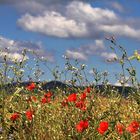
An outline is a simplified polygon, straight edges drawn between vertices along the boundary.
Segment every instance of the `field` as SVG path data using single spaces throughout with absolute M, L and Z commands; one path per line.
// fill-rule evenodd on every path
M 20 139 L 18 140 L 35 139 L 37 140 L 42 139 L 57 139 L 55 140 L 70 139 L 77 140 L 84 139 L 103 140 L 101 139 L 112 140 L 126 139 L 139 140 L 140 138 L 139 119 L 140 121 L 140 109 L 139 105 L 133 97 L 132 95 L 127 98 L 125 98 L 120 95 L 110 95 L 110 97 L 106 97 L 101 95 L 93 88 L 88 87 L 83 90 L 77 89 L 77 92 L 68 95 L 64 95 L 64 91 L 57 89 L 54 92 L 50 91 L 46 92 L 38 89 L 38 85 L 31 83 L 30 85 L 23 88 L 18 88 L 14 94 L 5 96 L 2 102 L 0 111 L 1 115 L 1 122 L 0 139 Z
M 137 51 L 134 52 L 134 56 L 128 57 L 125 51 L 122 47 L 118 47 L 122 52 L 122 56 L 117 60 L 122 68 L 122 72 L 120 75 L 122 87 L 122 94 L 112 88 L 107 89 L 108 85 L 107 72 L 100 74 L 94 67 L 93 71 L 93 75 L 95 83 L 95 86 L 91 86 L 88 81 L 85 72 L 85 65 L 83 64 L 79 65 L 77 61 L 75 61 L 75 65 L 72 64 L 68 58 L 66 58 L 66 67 L 64 75 L 69 72 L 72 77 L 69 82 L 73 87 L 67 87 L 63 89 L 59 88 L 52 88 L 49 90 L 43 90 L 41 83 L 36 83 L 33 81 L 26 85 L 22 85 L 23 80 L 22 79 L 24 74 L 23 71 L 24 65 L 27 63 L 25 59 L 21 62 L 14 62 L 12 69 L 8 64 L 6 58 L 4 59 L 5 61 L 2 66 L 3 71 L 0 72 L 1 79 L 0 84 L 1 89 L 0 92 L 0 139 L 3 140 L 69 140 L 140 140 L 140 97 L 139 82 L 137 81 L 136 72 L 131 63 L 131 60 L 135 59 L 139 61 L 140 55 Z M 125 91 L 125 84 L 129 81 L 131 81 L 131 86 L 133 87 L 128 96 L 122 96 Z M 54 70 L 52 74 L 54 75 L 55 80 L 59 80 L 60 76 L 59 70 Z M 101 90 L 94 87 L 98 85 L 100 81 L 104 85 L 104 89 Z M 15 90 L 10 90 L 10 85 L 8 85 L 9 80 L 11 84 L 14 82 L 18 83 L 12 88 Z M 7 74 L 10 70 L 13 74 L 13 78 L 9 79 Z M 127 80 L 125 77 L 125 71 L 127 71 L 129 75 L 129 79 Z M 40 76 L 40 70 L 39 73 L 35 73 L 36 79 Z M 86 81 L 84 88 L 80 88 L 82 84 Z M 26 56 L 25 51 L 23 55 L 23 59 Z M 115 44 L 112 39 L 111 42 Z M 127 63 L 127 69 L 125 65 Z M 128 68 L 128 64 L 130 65 Z

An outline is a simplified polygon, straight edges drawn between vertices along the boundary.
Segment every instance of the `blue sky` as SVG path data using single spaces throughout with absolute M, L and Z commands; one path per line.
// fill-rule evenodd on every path
M 19 0 L 13 0 L 12 2 L 9 0 L 2 0 L 0 3 L 0 36 L 1 40 L 0 44 L 0 48 L 7 46 L 11 49 L 11 54 L 13 54 L 8 57 L 15 57 L 20 59 L 21 51 L 24 47 L 25 48 L 36 51 L 40 56 L 47 57 L 48 61 L 48 66 L 52 68 L 56 65 L 60 65 L 60 69 L 64 69 L 64 58 L 61 56 L 66 55 L 72 60 L 77 59 L 82 63 L 87 65 L 86 71 L 89 78 L 92 82 L 92 80 L 90 72 L 93 67 L 95 67 L 100 71 L 109 71 L 111 83 L 116 83 L 115 74 L 120 72 L 120 67 L 117 62 L 112 62 L 108 63 L 107 60 L 113 61 L 114 57 L 117 57 L 117 55 L 109 49 L 110 43 L 104 38 L 106 37 L 114 35 L 120 45 L 124 46 L 130 56 L 133 54 L 134 50 L 139 50 L 140 36 L 140 16 L 139 7 L 140 1 L 138 0 L 133 1 L 129 0 L 117 0 L 119 1 L 111 0 L 110 1 L 104 0 L 86 0 L 88 1 L 80 0 L 29 0 L 23 0 L 19 2 Z M 140 77 L 139 71 L 140 67 L 140 64 L 135 61 L 132 62 L 138 71 L 138 77 Z M 45 75 L 40 79 L 44 80 L 53 78 L 47 71 Z M 41 67 L 45 72 L 46 68 L 41 64 Z M 29 62 L 30 65 L 34 65 L 35 63 Z

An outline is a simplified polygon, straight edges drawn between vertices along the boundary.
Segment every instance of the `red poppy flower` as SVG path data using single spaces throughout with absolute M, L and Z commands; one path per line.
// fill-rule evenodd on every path
M 75 102 L 77 100 L 77 96 L 76 93 L 72 93 L 74 94 L 70 94 L 68 97 L 68 101 L 71 102 Z
M 81 109 L 82 111 L 86 111 L 87 109 L 85 104 Z
M 43 104 L 47 103 L 47 98 L 43 97 L 41 100 L 41 101 Z
M 88 128 L 89 124 L 87 120 L 81 120 L 76 126 L 76 130 L 79 132 L 83 132 L 84 130 Z
M 18 113 L 13 113 L 10 118 L 13 122 L 14 121 L 17 120 L 20 116 Z
M 34 90 L 36 86 L 35 83 L 32 83 L 26 87 L 29 91 L 30 91 Z
M 98 129 L 97 129 L 99 133 L 103 135 L 108 129 L 109 124 L 107 123 L 109 122 L 104 121 L 100 122 L 99 127 Z
M 85 109 L 86 111 L 86 106 L 84 102 L 82 101 L 78 101 L 80 102 L 76 102 L 75 105 L 76 107 L 84 111 Z
M 123 133 L 124 128 L 123 124 L 119 123 L 118 124 L 117 123 L 115 127 L 117 131 L 121 136 Z
M 82 108 L 84 106 L 84 102 L 83 101 L 79 101 L 75 103 L 75 106 L 78 108 Z
M 47 98 L 47 99 L 48 104 L 51 100 L 51 98 Z
M 51 98 L 47 98 L 43 97 L 41 100 L 41 101 L 43 104 L 48 103 L 51 101 Z
M 33 116 L 33 112 L 31 110 L 27 110 L 29 111 L 25 111 L 27 112 L 25 113 L 26 117 L 28 120 L 32 120 Z
M 136 133 L 136 130 L 137 132 L 140 126 L 138 122 L 136 121 L 134 121 L 130 123 L 130 125 L 125 129 L 129 132 L 132 133 Z
M 53 95 L 52 94 L 49 90 L 49 92 L 44 94 L 44 97 L 49 98 Z
M 87 95 L 86 94 L 85 92 L 81 94 L 80 97 L 81 100 L 85 100 Z
M 31 96 L 31 100 L 34 102 L 38 101 L 37 100 L 36 96 Z
M 76 130 L 81 133 L 81 131 L 82 133 L 84 129 L 83 129 L 82 125 L 78 124 L 76 126 Z
M 89 87 L 88 86 L 85 90 L 85 92 L 90 93 L 91 92 L 91 88 Z
M 87 129 L 89 125 L 88 121 L 86 119 L 84 122 L 84 129 Z
M 68 99 L 66 99 L 62 101 L 61 104 L 63 106 L 67 106 L 68 104 Z

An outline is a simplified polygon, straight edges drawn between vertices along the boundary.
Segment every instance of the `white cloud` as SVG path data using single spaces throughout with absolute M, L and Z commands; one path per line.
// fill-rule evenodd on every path
M 130 79 L 127 75 L 124 80 L 124 77 L 121 77 L 121 79 L 116 81 L 117 82 L 113 85 L 118 86 L 122 86 L 124 83 L 124 86 L 128 87 L 126 86 L 132 86 L 131 82 L 130 84 Z
M 23 57 L 23 55 L 18 53 L 12 53 L 8 52 L 4 51 L 6 52 L 2 51 L 0 54 L 1 59 L 2 58 L 5 58 L 6 56 L 6 60 L 13 62 L 12 61 L 14 62 L 15 61 L 27 60 L 28 58 L 28 56 Z
M 104 45 L 103 40 L 95 40 L 94 43 L 88 45 L 82 46 L 76 49 L 78 52 L 81 52 L 88 56 L 89 55 L 97 55 L 104 50 L 105 50 L 105 46 Z
M 70 58 L 72 59 L 85 60 L 83 61 L 89 60 L 87 59 L 91 56 L 98 56 L 102 58 L 104 60 L 106 61 L 104 62 L 114 62 L 115 60 L 116 58 L 117 60 L 117 55 L 114 53 L 108 52 L 105 47 L 104 44 L 103 40 L 95 40 L 93 44 L 88 45 L 79 47 L 80 48 L 74 49 L 70 49 L 66 50 L 66 51 L 65 55 Z
M 15 5 L 17 9 L 24 13 L 25 12 L 27 11 L 34 14 L 36 13 L 40 13 L 46 9 L 46 6 L 44 4 L 34 0 L 23 0 L 19 2 L 18 0 L 15 4 Z
M 98 46 L 98 49 L 104 49 L 104 44 L 103 40 L 95 40 L 95 45 Z
M 109 62 L 113 62 L 117 60 L 117 55 L 114 53 L 106 52 L 102 52 L 100 56 L 106 61 Z
M 71 2 L 68 6 L 67 4 L 66 10 L 66 14 L 67 16 L 76 20 L 80 22 L 89 23 L 95 23 L 92 25 L 102 23 L 107 23 L 111 22 L 110 23 L 114 22 L 119 19 L 118 18 L 116 14 L 115 15 L 114 11 L 108 9 L 104 9 L 96 7 L 93 7 L 88 3 L 81 2 L 75 1 L 73 2 Z
M 121 82 L 118 81 L 113 85 L 118 86 L 122 86 Z M 125 82 L 124 86 L 127 87 L 132 86 L 130 84 L 126 83 Z
M 78 52 L 70 50 L 66 50 L 66 54 L 65 54 L 68 58 L 82 60 L 87 60 L 87 56 L 83 53 L 82 52 Z
M 37 53 L 37 55 L 41 57 L 42 56 L 49 59 L 47 60 L 52 62 L 53 60 L 54 62 L 54 58 L 52 54 L 52 53 L 45 51 L 40 43 L 35 43 L 27 41 L 17 41 L 5 38 L 1 36 L 0 37 L 0 51 L 1 49 L 0 57 L 1 59 L 6 55 L 9 60 L 7 61 L 14 61 L 16 59 L 18 61 L 19 61 L 23 58 L 22 51 L 25 49 L 29 51 L 33 51 Z M 28 56 L 26 55 L 25 59 L 28 59 Z
M 139 39 L 140 34 L 140 30 L 138 29 L 134 29 L 127 25 L 103 25 L 99 26 L 99 28 L 100 30 L 105 32 L 108 33 L 108 32 L 112 34 L 114 34 L 115 32 L 116 35 L 130 37 L 130 38 L 134 38 Z
M 23 27 L 23 28 L 28 30 L 31 31 L 35 32 L 39 32 L 43 34 L 49 35 L 51 36 L 64 37 L 64 38 L 73 36 L 78 37 L 85 36 L 87 35 L 87 31 L 84 23 L 78 23 L 74 20 L 70 19 L 66 19 L 68 18 L 62 16 L 60 13 L 52 12 L 45 12 L 42 16 L 38 16 L 36 17 L 32 16 L 29 14 L 24 15 L 21 19 L 18 20 L 18 24 Z
M 100 55 L 101 52 L 105 50 L 105 49 L 104 45 L 103 40 L 95 40 L 93 44 L 88 45 L 79 47 L 80 48 L 68 50 L 67 49 L 66 54 L 69 58 L 83 60 L 88 60 L 88 57 L 94 55 Z
M 63 38 L 75 37 L 76 38 L 90 37 L 96 39 L 98 39 L 102 37 L 107 34 L 113 34 L 126 37 L 139 39 L 140 34 L 140 30 L 139 28 L 135 28 L 131 25 L 124 23 L 128 19 L 122 18 L 119 16 L 113 11 L 112 10 L 95 7 L 93 7 L 88 3 L 77 1 L 72 1 L 66 4 L 68 5 L 64 5 L 60 8 L 61 7 L 58 8 L 54 6 L 51 10 L 47 11 L 44 10 L 43 14 L 33 15 L 29 13 L 27 13 L 20 18 L 17 23 L 20 26 L 26 30 L 34 32 L 36 32 L 50 36 L 53 36 Z

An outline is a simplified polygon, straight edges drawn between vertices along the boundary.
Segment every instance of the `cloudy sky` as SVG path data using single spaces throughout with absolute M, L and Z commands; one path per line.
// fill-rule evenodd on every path
M 110 75 L 110 79 L 112 83 L 117 82 L 114 75 L 120 71 L 120 66 L 116 63 L 112 63 L 107 61 L 112 61 L 117 55 L 109 49 L 110 44 L 105 38 L 113 35 L 116 39 L 120 45 L 124 46 L 130 56 L 133 54 L 134 50 L 140 50 L 140 12 L 139 8 L 140 2 L 139 0 L 116 0 L 49 0 L 21 0 L 23 1 L 15 0 L 0 0 L 0 47 L 2 50 L 5 46 L 10 48 L 10 52 L 9 57 L 12 59 L 16 58 L 21 60 L 21 50 L 25 48 L 36 51 L 39 55 L 47 58 L 49 62 L 48 65 L 51 67 L 58 65 L 62 68 L 64 67 L 64 58 L 61 56 L 65 55 L 72 59 L 78 59 L 81 63 L 85 63 L 87 66 L 87 72 L 90 78 L 91 68 L 95 67 L 101 71 L 109 71 Z M 134 66 L 138 69 L 140 68 L 140 64 L 139 64 L 134 61 Z M 4 56 L 7 52 L 2 52 L 0 57 Z M 47 79 L 52 77 L 46 74 Z

